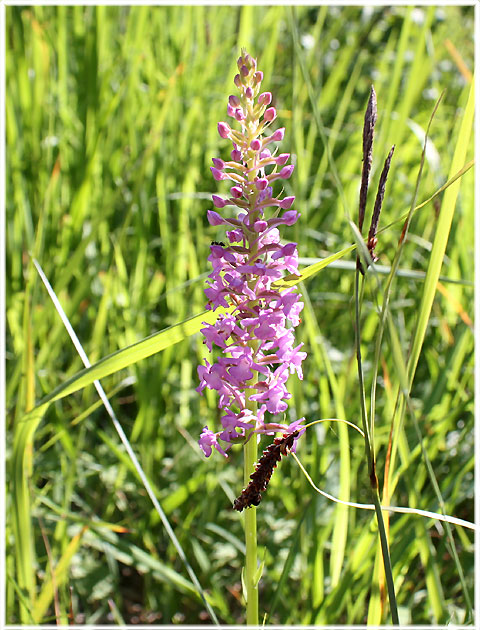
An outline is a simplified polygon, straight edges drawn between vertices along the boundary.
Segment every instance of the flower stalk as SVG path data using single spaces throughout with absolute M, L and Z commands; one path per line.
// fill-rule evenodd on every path
M 244 575 L 246 606 L 246 621 L 247 625 L 258 625 L 258 585 L 257 568 L 258 564 L 257 553 L 257 521 L 256 506 L 252 508 L 245 510 L 244 519 L 244 528 L 246 549 Z M 250 439 L 244 446 L 244 484 L 247 485 L 249 481 L 249 477 L 254 468 L 257 457 L 257 444 L 256 439 Z
M 200 384 L 197 390 L 200 394 L 205 387 L 216 390 L 219 396 L 218 406 L 225 412 L 221 419 L 222 430 L 215 432 L 205 426 L 198 442 L 207 458 L 215 449 L 227 458 L 227 451 L 236 443 L 244 445 L 244 482 L 246 487 L 255 468 L 259 434 L 273 435 L 277 431 L 292 433 L 290 449 L 294 451 L 298 437 L 303 433 L 302 418 L 288 425 L 268 418 L 267 414 L 274 415 L 285 413 L 291 396 L 286 387 L 287 376 L 294 373 L 303 378 L 301 363 L 307 355 L 301 349 L 303 344 L 295 345 L 293 330 L 300 322 L 299 315 L 303 307 L 295 288 L 278 289 L 275 283 L 287 273 L 298 275 L 298 258 L 296 243 L 281 243 L 279 227 L 293 225 L 301 215 L 291 208 L 296 198 L 273 193 L 276 181 L 290 178 L 294 169 L 288 153 L 280 153 L 278 147 L 284 136 L 283 127 L 268 133 L 277 116 L 270 92 L 259 93 L 264 74 L 257 70 L 256 61 L 243 49 L 234 82 L 239 92 L 228 98 L 227 114 L 241 127 L 239 131 L 223 121 L 218 123 L 219 136 L 232 142 L 231 160 L 212 158 L 212 175 L 216 181 L 230 181 L 229 195 L 212 195 L 215 209 L 235 208 L 233 212 L 220 213 L 212 209 L 207 211 L 208 222 L 213 226 L 226 226 L 226 243 L 215 241 L 211 243 L 209 260 L 213 267 L 206 286 L 207 310 L 234 305 L 233 312 L 220 314 L 214 324 L 206 324 L 202 330 L 208 350 L 218 349 L 219 355 L 212 364 L 207 360 L 198 369 Z M 247 607 L 247 624 L 258 624 L 258 588 L 256 507 L 249 505 L 244 516 L 246 551 L 244 578 Z

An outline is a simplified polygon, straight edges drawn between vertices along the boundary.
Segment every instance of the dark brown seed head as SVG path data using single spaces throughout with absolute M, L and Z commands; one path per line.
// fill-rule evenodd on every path
M 280 438 L 275 438 L 273 443 L 266 448 L 256 465 L 255 471 L 250 476 L 251 481 L 234 502 L 233 509 L 240 511 L 247 507 L 254 506 L 258 506 L 262 498 L 261 492 L 265 491 L 270 480 L 272 474 L 278 463 L 281 459 L 282 455 L 287 455 L 293 447 L 294 441 L 300 432 L 297 430 L 289 434 L 285 434 Z
M 377 244 L 377 240 L 376 235 L 378 227 L 379 219 L 384 197 L 386 183 L 395 146 L 392 147 L 385 161 L 383 169 L 380 178 L 370 227 L 368 235 L 367 247 L 374 262 L 378 259 L 374 251 Z
M 370 96 L 364 118 L 363 139 L 363 162 L 361 182 L 359 202 L 359 222 L 358 222 L 360 233 L 362 231 L 365 213 L 369 179 L 372 161 L 374 129 L 377 118 L 377 107 L 376 94 L 373 86 L 371 86 Z

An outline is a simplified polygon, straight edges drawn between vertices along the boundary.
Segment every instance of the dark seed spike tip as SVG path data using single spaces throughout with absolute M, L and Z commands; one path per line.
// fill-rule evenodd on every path
M 363 143 L 364 151 L 364 157 L 371 149 L 373 142 L 373 133 L 377 118 L 377 103 L 376 94 L 373 84 L 371 87 L 370 94 L 365 114 L 364 123 Z
M 376 93 L 372 84 L 364 119 L 363 136 L 363 161 L 361 183 L 359 201 L 359 230 L 362 231 L 365 213 L 369 179 L 372 161 L 374 129 L 377 118 L 377 106 Z
M 376 235 L 378 227 L 379 219 L 384 197 L 386 183 L 393 154 L 395 149 L 395 145 L 393 145 L 385 161 L 383 169 L 380 176 L 378 188 L 373 211 L 371 223 L 368 235 L 367 247 L 371 255 L 374 262 L 378 259 L 374 251 L 377 241 Z

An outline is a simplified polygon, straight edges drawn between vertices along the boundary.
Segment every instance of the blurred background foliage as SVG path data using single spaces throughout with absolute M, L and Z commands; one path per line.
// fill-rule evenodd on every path
M 6 8 L 6 73 L 7 189 L 6 194 L 7 458 L 14 428 L 28 405 L 28 386 L 37 401 L 83 367 L 29 260 L 35 254 L 53 286 L 92 363 L 126 345 L 202 311 L 210 241 L 222 239 L 222 230 L 207 225 L 212 192 L 226 191 L 210 177 L 211 157 L 227 157 L 230 149 L 217 133 L 217 121 L 224 120 L 241 45 L 257 58 L 286 134 L 281 151 L 293 153 L 296 170 L 284 187 L 303 216 L 294 228 L 284 230 L 284 238 L 297 241 L 303 264 L 325 257 L 354 242 L 333 175 L 337 170 L 348 212 L 355 219 L 359 190 L 363 117 L 371 85 L 376 86 L 378 114 L 369 209 L 389 146 L 396 144 L 380 226 L 385 226 L 408 210 L 412 201 L 426 127 L 441 91 L 447 90 L 433 123 L 418 200 L 424 201 L 446 182 L 473 70 L 473 7 L 295 7 L 217 7 L 10 6 Z M 35 435 L 30 486 L 38 589 L 50 574 L 45 538 L 55 565 L 78 534 L 81 538 L 56 589 L 62 615 L 73 609 L 75 623 L 207 623 L 211 622 L 124 451 L 92 386 L 53 404 Z M 219 426 L 215 395 L 198 396 L 196 367 L 207 353 L 199 334 L 102 382 L 170 521 L 221 622 L 243 623 L 240 574 L 243 561 L 242 521 L 230 506 L 242 486 L 241 450 L 234 450 L 227 462 L 217 454 L 206 461 L 196 443 L 202 426 Z M 292 461 L 284 461 L 259 508 L 259 538 L 265 563 L 259 602 L 272 624 L 366 623 L 371 591 L 377 532 L 371 512 L 350 508 L 343 511 L 313 491 Z M 426 446 L 449 513 L 473 521 L 473 173 L 464 175 L 442 273 L 447 279 L 439 287 L 411 395 Z M 288 420 L 342 417 L 360 424 L 353 333 L 353 254 L 302 285 L 306 306 L 298 337 L 309 351 L 303 383 L 292 377 Z M 467 609 L 442 526 L 422 519 L 428 554 L 418 545 L 418 516 L 394 515 L 390 527 L 392 561 L 402 620 L 407 623 L 462 622 Z M 332 422 L 308 431 L 298 454 L 320 488 L 338 497 L 342 472 L 347 475 L 351 500 L 370 503 L 362 437 Z M 413 491 L 421 508 L 440 512 L 408 414 L 404 422 L 411 460 L 403 462 L 392 504 L 407 505 Z M 415 214 L 400 265 L 403 270 L 426 272 L 439 209 L 438 197 Z M 376 409 L 378 472 L 381 484 L 397 384 L 392 351 L 384 344 Z M 408 272 L 396 278 L 390 307 L 406 357 L 422 290 L 422 279 Z M 363 346 L 367 385 L 377 329 L 379 294 L 374 279 L 366 281 Z M 10 485 L 7 498 L 7 623 L 19 623 L 15 557 L 10 516 L 15 497 Z M 455 528 L 455 540 L 470 592 L 473 588 L 473 532 Z M 332 159 L 323 145 L 291 33 L 295 27 Z M 379 265 L 391 265 L 402 227 L 399 223 L 382 234 L 378 245 Z M 34 375 L 25 375 L 26 356 L 34 359 Z M 53 622 L 53 604 L 44 619 Z

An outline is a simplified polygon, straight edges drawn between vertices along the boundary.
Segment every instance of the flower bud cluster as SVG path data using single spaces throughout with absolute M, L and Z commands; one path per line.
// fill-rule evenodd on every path
M 307 353 L 301 351 L 302 344 L 296 345 L 292 329 L 298 325 L 303 304 L 293 288 L 279 289 L 274 285 L 285 273 L 298 274 L 298 258 L 296 243 L 281 244 L 279 226 L 295 224 L 300 214 L 291 208 L 295 197 L 274 196 L 273 181 L 290 178 L 295 166 L 286 164 L 291 156 L 272 147 L 284 138 L 284 128 L 278 129 L 269 135 L 265 133 L 276 118 L 276 109 L 271 106 L 272 96 L 269 92 L 259 93 L 264 74 L 257 70 L 255 59 L 243 51 L 237 63 L 239 72 L 233 79 L 239 93 L 228 98 L 227 114 L 240 124 L 241 132 L 224 122 L 218 123 L 219 136 L 232 142 L 231 161 L 213 158 L 212 174 L 216 181 L 231 180 L 230 196 L 212 195 L 213 205 L 219 210 L 231 205 L 237 209 L 228 216 L 211 209 L 206 213 L 211 226 L 225 225 L 228 245 L 212 243 L 209 259 L 213 267 L 205 291 L 208 300 L 207 310 L 235 305 L 233 312 L 219 316 L 213 325 L 207 324 L 202 330 L 209 351 L 216 345 L 222 353 L 212 365 L 207 361 L 197 368 L 200 380 L 199 393 L 206 387 L 219 392 L 219 407 L 226 412 L 221 419 L 223 430 L 216 433 L 204 427 L 199 443 L 206 456 L 210 455 L 213 447 L 225 456 L 232 443 L 242 441 L 252 433 L 273 433 L 277 430 L 296 430 L 301 419 L 289 425 L 265 421 L 265 413 L 276 414 L 283 413 L 291 396 L 286 387 L 287 377 L 295 372 L 303 379 L 301 364 Z M 274 208 L 267 217 L 267 208 Z

